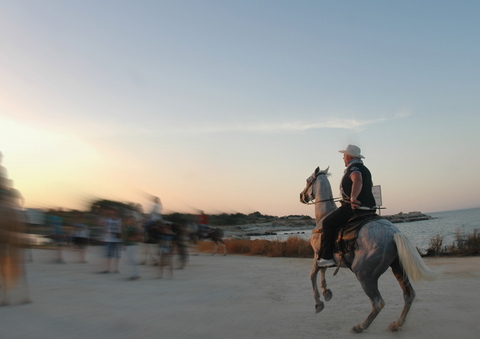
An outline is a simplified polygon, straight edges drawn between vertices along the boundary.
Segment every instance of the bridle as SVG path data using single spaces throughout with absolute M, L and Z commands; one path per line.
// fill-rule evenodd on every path
M 319 175 L 326 175 L 326 173 L 319 172 L 314 176 L 312 176 L 307 179 L 308 183 L 307 185 L 301 194 L 303 196 L 304 196 L 306 191 L 308 191 L 315 181 Z M 344 200 L 340 197 L 334 198 L 333 196 L 332 198 L 324 199 L 312 202 L 311 201 L 305 202 L 302 199 L 301 202 L 307 205 L 313 205 L 319 203 L 332 201 L 337 202 Z

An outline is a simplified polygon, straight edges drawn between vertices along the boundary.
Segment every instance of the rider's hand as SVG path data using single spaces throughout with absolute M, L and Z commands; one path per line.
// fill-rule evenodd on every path
M 361 202 L 354 197 L 353 196 L 350 200 L 352 210 L 353 209 L 358 209 L 360 207 L 361 203 Z

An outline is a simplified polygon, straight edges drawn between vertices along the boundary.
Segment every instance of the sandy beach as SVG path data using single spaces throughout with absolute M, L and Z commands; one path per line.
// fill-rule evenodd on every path
M 347 269 L 343 269 L 333 278 L 333 270 L 327 271 L 327 281 L 334 296 L 319 315 L 315 313 L 309 277 L 312 259 L 254 257 L 237 255 L 215 256 L 204 254 L 190 257 L 190 261 L 185 270 L 175 270 L 173 279 L 157 279 L 157 268 L 153 266 L 141 266 L 142 279 L 129 282 L 130 268 L 126 259 L 122 258 L 119 274 L 97 274 L 104 268 L 100 247 L 90 247 L 87 257 L 89 264 L 77 263 L 76 253 L 65 251 L 66 264 L 53 263 L 54 252 L 50 250 L 33 250 L 33 262 L 26 264 L 32 304 L 17 305 L 19 295 L 13 294 L 12 305 L 0 308 L 0 338 L 151 338 L 155 337 L 172 338 L 350 338 L 358 337 L 381 338 L 477 338 L 480 330 L 480 257 L 462 258 L 426 258 L 426 263 L 433 268 L 443 268 L 443 273 L 437 281 L 414 284 L 417 296 L 403 329 L 393 333 L 386 330 L 389 323 L 397 318 L 403 304 L 401 291 L 390 270 L 380 279 L 380 287 L 386 306 L 367 331 L 362 334 L 349 333 L 351 327 L 365 318 L 370 309 L 370 303 L 353 274 Z

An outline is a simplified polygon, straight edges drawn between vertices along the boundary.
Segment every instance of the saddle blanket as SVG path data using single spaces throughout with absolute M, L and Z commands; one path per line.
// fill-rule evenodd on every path
M 368 214 L 362 215 L 352 219 L 350 219 L 346 226 L 340 229 L 336 237 L 335 246 L 335 253 L 344 253 L 356 250 L 356 242 L 358 235 L 358 233 L 362 226 L 371 221 L 379 219 L 383 219 L 375 213 Z

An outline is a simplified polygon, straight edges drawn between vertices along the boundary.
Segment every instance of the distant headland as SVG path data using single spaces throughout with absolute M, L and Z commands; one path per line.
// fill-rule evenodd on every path
M 414 211 L 414 212 L 405 213 L 401 212 L 397 214 L 384 216 L 382 217 L 386 219 L 393 223 L 411 222 L 416 221 L 427 220 L 432 219 L 432 217 L 423 213 L 418 211 Z

